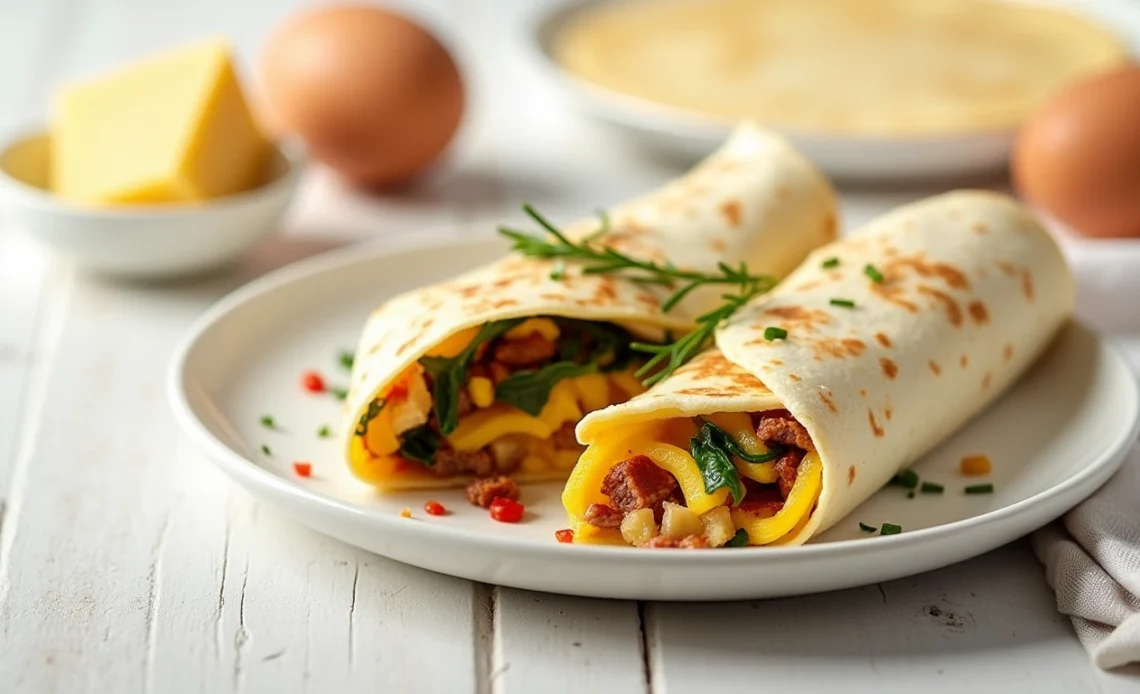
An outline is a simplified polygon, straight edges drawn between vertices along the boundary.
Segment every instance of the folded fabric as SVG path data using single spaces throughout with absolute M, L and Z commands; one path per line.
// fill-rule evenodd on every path
M 1032 545 L 1039 560 L 1045 565 L 1047 582 L 1056 590 L 1059 611 L 1071 617 L 1077 634 L 1097 667 L 1109 669 L 1140 661 L 1140 448 L 1136 448 L 1130 455 L 1119 472 L 1097 492 L 1065 515 L 1061 520 L 1038 531 L 1032 536 Z

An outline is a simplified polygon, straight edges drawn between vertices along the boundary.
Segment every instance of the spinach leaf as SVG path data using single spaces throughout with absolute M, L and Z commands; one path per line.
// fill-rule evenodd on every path
M 498 337 L 524 320 L 520 318 L 500 321 L 484 324 L 470 344 L 460 353 L 453 357 L 441 357 L 423 356 L 418 361 L 433 378 L 433 400 L 441 434 L 445 436 L 452 434 L 458 424 L 458 412 L 459 394 L 466 381 L 468 368 L 475 353 L 479 346 Z
M 614 324 L 601 322 L 595 322 L 574 320 L 567 322 L 592 339 L 591 360 L 596 361 L 600 364 L 606 355 L 611 355 L 611 359 L 599 368 L 604 372 L 620 371 L 626 369 L 635 355 L 630 346 L 634 339 L 628 331 Z
M 697 434 L 690 440 L 690 450 L 704 480 L 705 491 L 710 494 L 723 487 L 728 489 L 733 499 L 733 505 L 739 504 L 744 497 L 745 491 L 738 472 L 732 462 L 730 452 L 724 444 L 724 439 L 716 434 L 717 428 L 706 421 Z
M 710 429 L 713 437 L 730 453 L 750 463 L 757 464 L 777 460 L 787 451 L 784 447 L 777 444 L 770 446 L 767 453 L 759 454 L 751 454 L 743 450 L 731 436 L 718 426 L 707 420 L 701 419 L 702 427 Z
M 553 387 L 560 381 L 566 378 L 572 378 L 598 372 L 597 363 L 577 364 L 570 361 L 559 361 L 547 365 L 538 370 L 519 371 L 510 375 L 497 386 L 495 392 L 495 399 L 509 404 L 533 416 L 537 416 L 548 401 Z
M 746 547 L 749 543 L 749 537 L 746 530 L 740 528 L 729 541 L 723 546 L 728 547 Z
M 418 462 L 428 467 L 433 467 L 435 456 L 442 443 L 442 437 L 428 425 L 423 425 L 407 431 L 401 437 L 401 445 L 399 451 L 401 457 Z

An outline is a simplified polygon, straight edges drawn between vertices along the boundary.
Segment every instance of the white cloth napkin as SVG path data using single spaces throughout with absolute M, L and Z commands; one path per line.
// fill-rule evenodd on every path
M 1056 592 L 1059 611 L 1070 616 L 1077 634 L 1097 667 L 1109 669 L 1140 661 L 1140 452 L 1140 448 L 1133 450 L 1119 472 L 1095 494 L 1069 512 L 1059 521 L 1036 532 L 1031 539 L 1034 552 L 1046 568 L 1046 579 Z

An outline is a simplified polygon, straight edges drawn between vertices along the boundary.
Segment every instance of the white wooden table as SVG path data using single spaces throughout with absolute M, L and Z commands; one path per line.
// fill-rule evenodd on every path
M 173 347 L 193 319 L 228 290 L 276 265 L 361 238 L 490 233 L 494 222 L 519 220 L 518 202 L 529 199 L 557 217 L 577 216 L 657 185 L 682 167 L 644 155 L 613 134 L 569 115 L 532 81 L 509 47 L 523 2 L 440 1 L 416 4 L 456 40 L 474 94 L 465 132 L 449 165 L 406 197 L 383 199 L 356 196 L 319 169 L 311 172 L 278 240 L 268 243 L 234 273 L 176 286 L 124 286 L 83 276 L 7 228 L 0 227 L 0 692 L 570 692 L 825 691 L 1140 692 L 1140 668 L 1107 675 L 1091 667 L 1024 541 L 938 572 L 864 588 L 795 599 L 723 604 L 642 604 L 561 597 L 479 585 L 406 567 L 321 536 L 256 503 L 217 472 L 179 435 L 165 401 L 164 374 Z M 300 0 L 0 0 L 0 127 L 4 134 L 43 117 L 52 85 L 207 32 L 222 31 L 234 39 L 247 66 L 255 59 L 267 29 Z M 855 225 L 888 206 L 932 192 L 883 193 L 863 190 L 847 196 L 847 222 Z

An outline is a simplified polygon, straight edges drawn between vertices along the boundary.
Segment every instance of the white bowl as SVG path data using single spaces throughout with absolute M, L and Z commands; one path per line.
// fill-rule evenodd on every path
M 607 89 L 569 72 L 553 57 L 552 46 L 556 35 L 576 13 L 595 5 L 616 0 L 556 0 L 535 4 L 527 11 L 526 27 L 516 45 L 536 75 L 545 85 L 549 85 L 568 107 L 593 118 L 650 147 L 693 161 L 705 156 L 723 141 L 734 124 Z M 775 128 L 830 176 L 841 181 L 895 182 L 922 179 L 929 181 L 998 174 L 1004 171 L 1015 132 L 1014 128 L 924 137 L 864 137 Z M 1140 6 L 1129 0 L 1013 0 L 1066 7 L 1112 29 L 1136 51 L 1140 42 Z
M 269 182 L 251 190 L 201 203 L 160 204 L 114 208 L 88 208 L 70 203 L 52 194 L 48 188 L 50 160 L 50 135 L 42 131 L 12 139 L 0 149 L 0 198 L 8 223 L 63 255 L 71 257 L 83 269 L 110 276 L 142 280 L 187 276 L 211 270 L 238 259 L 260 240 L 276 232 L 278 224 L 292 198 L 303 164 L 300 146 L 276 146 Z

